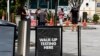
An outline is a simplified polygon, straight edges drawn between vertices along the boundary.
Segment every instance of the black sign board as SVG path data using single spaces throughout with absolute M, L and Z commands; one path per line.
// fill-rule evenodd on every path
M 36 49 L 35 56 L 62 56 L 62 27 L 58 26 L 54 27 L 56 26 L 50 26 L 52 27 L 48 26 L 49 27 L 45 26 L 43 27 L 36 27 Z
M 15 40 L 14 42 L 15 32 L 15 26 L 11 25 L 13 26 L 9 25 L 1 25 L 0 23 L 0 56 L 14 56 L 14 48 L 15 44 L 14 46 Z

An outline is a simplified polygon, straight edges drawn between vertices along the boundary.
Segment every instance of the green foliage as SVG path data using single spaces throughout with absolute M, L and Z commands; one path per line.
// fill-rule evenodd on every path
M 19 6 L 24 6 L 26 1 L 28 0 L 13 0 L 13 4 L 11 1 L 10 5 L 11 5 L 10 9 L 11 13 L 13 12 L 17 12 L 16 11 Z
M 22 6 L 24 6 L 26 1 L 28 0 L 18 0 L 18 3 Z
M 15 6 L 16 4 L 14 0 L 12 1 L 14 2 L 10 1 L 10 13 L 14 13 L 15 11 Z
M 93 22 L 98 22 L 99 18 L 100 17 L 96 14 L 94 14 L 93 18 Z
M 50 11 L 47 15 L 47 19 L 49 22 L 51 17 L 51 13 Z
M 0 9 L 6 10 L 7 5 L 6 0 L 2 0 L 0 1 L 1 5 L 0 3 Z
M 10 9 L 10 13 L 11 13 L 15 12 L 16 8 L 15 10 L 15 6 L 11 6 Z
M 20 6 L 24 6 L 26 1 L 28 0 L 9 0 L 10 4 L 10 13 L 15 13 L 16 15 L 16 9 Z M 6 14 L 7 10 L 7 0 L 0 0 L 0 19 L 2 18 L 3 10 Z M 6 15 L 5 14 L 5 16 L 6 16 Z
M 0 0 L 0 18 L 1 20 L 3 11 L 7 12 L 6 11 L 7 5 L 6 1 L 8 0 Z
M 0 20 L 2 17 L 2 9 L 0 9 Z

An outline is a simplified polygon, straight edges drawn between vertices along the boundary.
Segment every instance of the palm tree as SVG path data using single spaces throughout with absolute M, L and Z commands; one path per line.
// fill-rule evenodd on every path
M 17 0 L 20 5 L 23 6 L 24 6 L 27 1 L 28 0 Z

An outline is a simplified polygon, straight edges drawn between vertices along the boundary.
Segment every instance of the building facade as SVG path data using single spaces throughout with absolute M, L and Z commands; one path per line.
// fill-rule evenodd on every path
M 87 14 L 87 18 L 89 19 L 93 19 L 93 15 L 97 12 L 96 11 L 95 7 L 96 9 L 95 2 L 96 4 L 95 0 L 84 0 L 81 6 L 80 7 L 79 14 L 79 18 L 83 19 L 83 12 L 86 12 Z
M 53 0 L 48 0 L 50 2 L 47 2 L 47 0 L 34 0 L 30 0 L 29 4 L 31 9 L 42 8 L 43 8 L 55 9 L 55 2 L 57 1 Z M 66 0 L 58 0 L 58 6 L 67 6 L 68 5 L 68 1 Z
M 96 0 L 96 9 L 95 7 L 96 11 L 96 15 L 97 13 L 100 17 L 100 0 Z

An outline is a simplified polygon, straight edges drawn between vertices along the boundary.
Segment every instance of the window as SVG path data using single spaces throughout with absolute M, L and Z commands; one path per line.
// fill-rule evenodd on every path
M 59 5 L 62 6 L 67 6 L 68 4 L 68 0 L 59 0 Z
M 47 2 L 44 0 L 39 0 L 39 7 L 42 8 L 47 8 Z
M 31 10 L 32 9 L 36 9 L 37 7 L 38 0 L 30 0 L 30 4 L 29 2 L 30 5 Z M 42 8 L 48 8 L 47 6 L 48 6 L 47 2 L 45 1 L 47 0 L 39 0 L 39 7 Z M 55 1 L 53 0 L 49 0 L 49 10 L 50 9 L 55 9 Z
M 97 3 L 97 7 L 100 7 L 100 3 Z
M 30 4 L 29 2 L 30 6 L 31 9 L 36 9 L 37 7 L 37 0 L 30 0 Z

